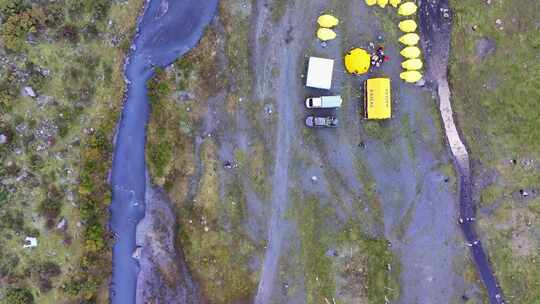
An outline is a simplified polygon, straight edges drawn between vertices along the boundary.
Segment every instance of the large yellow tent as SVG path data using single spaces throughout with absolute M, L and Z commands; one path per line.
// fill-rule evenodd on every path
M 389 78 L 372 78 L 364 81 L 364 117 L 368 119 L 386 119 L 391 118 L 391 82 Z
M 414 14 L 417 10 L 418 7 L 417 6 L 414 2 L 405 2 L 399 6 L 398 13 L 399 15 L 408 16 Z
M 407 33 L 399 38 L 399 41 L 404 44 L 410 46 L 416 45 L 420 39 L 419 35 L 415 33 Z
M 398 26 L 400 30 L 407 33 L 414 32 L 416 31 L 417 27 L 417 23 L 413 20 L 404 20 L 400 22 L 399 22 Z
M 335 39 L 337 35 L 336 34 L 333 30 L 326 28 L 319 28 L 317 32 L 317 37 L 322 41 L 326 41 Z
M 372 6 L 376 4 L 377 2 L 377 0 L 365 0 L 365 2 L 368 6 Z
M 414 58 L 418 58 L 421 54 L 421 52 L 419 48 L 415 46 L 409 46 L 405 48 L 399 53 L 403 56 L 403 57 L 412 59 Z
M 388 0 L 377 0 L 377 4 L 382 8 L 383 8 L 388 4 Z
M 320 27 L 327 28 L 331 28 L 338 25 L 340 20 L 333 16 L 328 14 L 324 14 L 319 17 L 317 21 Z
M 412 83 L 419 81 L 422 77 L 422 75 L 420 72 L 416 71 L 407 71 L 400 73 L 400 78 L 407 82 Z
M 416 58 L 414 59 L 409 59 L 401 63 L 401 65 L 404 69 L 409 70 L 418 70 L 422 69 L 423 65 L 423 63 L 421 59 Z
M 352 74 L 364 74 L 369 70 L 371 62 L 371 57 L 367 51 L 359 48 L 355 48 L 346 54 L 344 61 L 345 61 L 345 66 L 348 72 Z
M 398 6 L 401 2 L 401 0 L 391 0 L 389 1 L 392 6 L 396 8 L 398 7 Z

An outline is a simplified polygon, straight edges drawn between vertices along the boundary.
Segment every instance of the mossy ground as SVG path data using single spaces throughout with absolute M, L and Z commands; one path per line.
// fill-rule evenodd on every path
M 475 177 L 484 188 L 479 190 L 479 206 L 489 209 L 496 208 L 488 215 L 480 214 L 480 231 L 486 238 L 485 244 L 507 300 L 516 303 L 536 303 L 540 297 L 540 273 L 538 248 L 539 206 L 538 198 L 529 201 L 515 194 L 521 189 L 537 188 L 540 175 L 538 163 L 540 159 L 539 130 L 538 126 L 540 114 L 537 104 L 540 97 L 540 69 L 538 23 L 539 2 L 532 0 L 517 2 L 497 0 L 488 4 L 484 1 L 478 2 L 451 1 L 455 16 L 451 55 L 450 78 L 457 119 L 470 149 Z M 496 43 L 495 49 L 483 59 L 477 52 L 477 44 L 485 37 Z M 480 172 L 489 172 L 490 181 L 484 182 L 485 175 Z M 535 246 L 536 250 L 528 250 L 530 246 Z
M 362 231 L 366 229 L 354 219 L 342 225 L 337 218 L 334 207 L 328 202 L 295 191 L 292 195 L 294 204 L 289 215 L 297 224 L 300 243 L 299 266 L 302 270 L 307 303 L 367 303 L 378 303 L 397 298 L 400 292 L 398 281 L 400 270 L 399 262 L 391 251 L 386 240 L 370 237 Z

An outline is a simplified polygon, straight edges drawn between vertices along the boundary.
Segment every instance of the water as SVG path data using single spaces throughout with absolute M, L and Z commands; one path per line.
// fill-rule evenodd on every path
M 110 227 L 117 237 L 113 250 L 113 268 L 111 292 L 111 303 L 125 304 L 135 303 L 136 283 L 139 268 L 136 260 L 131 257 L 136 247 L 135 236 L 137 223 L 144 217 L 145 188 L 147 179 L 145 160 L 145 134 L 149 111 L 146 83 L 153 75 L 155 67 L 163 67 L 169 65 L 196 45 L 203 33 L 215 14 L 218 0 L 195 1 L 191 0 L 180 1 L 150 0 L 147 5 L 138 25 L 138 32 L 125 68 L 125 75 L 128 84 L 123 111 L 119 125 L 114 155 L 111 181 L 113 193 L 112 197 Z

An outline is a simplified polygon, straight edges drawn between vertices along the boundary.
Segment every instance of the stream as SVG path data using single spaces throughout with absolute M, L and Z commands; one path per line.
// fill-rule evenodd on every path
M 125 65 L 125 78 L 127 86 L 122 114 L 117 130 L 111 177 L 112 193 L 110 228 L 115 236 L 112 261 L 113 269 L 110 293 L 111 304 L 127 304 L 136 302 L 136 283 L 139 270 L 138 263 L 132 256 L 136 248 L 135 237 L 137 224 L 144 216 L 145 189 L 148 176 L 145 161 L 145 134 L 150 108 L 148 100 L 146 83 L 153 76 L 155 67 L 166 67 L 194 47 L 202 36 L 205 28 L 211 21 L 217 10 L 217 0 L 194 1 L 168 0 L 150 0 L 146 4 L 137 26 L 137 32 Z
M 471 256 L 475 266 L 486 289 L 490 304 L 504 304 L 501 287 L 498 283 L 488 257 L 476 231 L 475 222 L 476 207 L 472 195 L 472 178 L 469 154 L 455 122 L 451 101 L 451 91 L 448 83 L 447 74 L 452 26 L 452 13 L 449 6 L 448 0 L 422 0 L 420 4 L 419 17 L 426 62 L 428 66 L 427 73 L 434 80 L 440 103 L 439 108 L 447 141 L 453 157 L 459 181 L 459 223 L 468 247 L 470 248 Z

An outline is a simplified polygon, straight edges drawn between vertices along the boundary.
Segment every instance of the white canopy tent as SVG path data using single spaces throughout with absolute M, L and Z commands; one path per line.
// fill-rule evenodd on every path
M 331 87 L 332 81 L 334 60 L 316 57 L 310 57 L 308 67 L 306 86 L 309 87 L 329 90 Z

